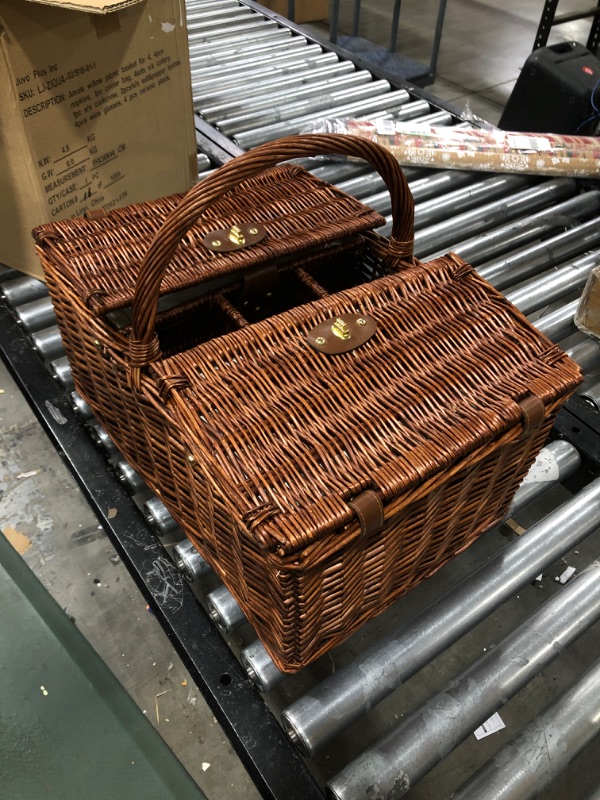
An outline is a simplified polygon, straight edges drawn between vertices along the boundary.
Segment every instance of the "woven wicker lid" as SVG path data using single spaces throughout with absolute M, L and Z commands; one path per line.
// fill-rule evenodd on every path
M 167 405 L 183 429 L 196 463 L 209 466 L 241 519 L 262 546 L 283 556 L 310 552 L 307 548 L 334 535 L 341 544 L 354 517 L 352 499 L 368 489 L 379 493 L 387 517 L 425 494 L 453 471 L 476 468 L 483 453 L 525 436 L 524 398 L 532 397 L 541 410 L 540 424 L 581 381 L 579 368 L 559 348 L 537 331 L 516 308 L 454 254 L 335 294 L 217 338 L 152 364 L 152 376 L 167 389 Z M 377 321 L 376 334 L 359 348 L 337 355 L 325 355 L 308 345 L 307 337 L 314 324 L 358 311 Z M 529 461 L 514 465 L 517 478 L 523 476 L 535 454 L 528 451 Z M 449 529 L 460 520 L 448 520 Z
M 340 190 L 316 178 L 299 166 L 286 164 L 269 169 L 237 186 L 212 205 L 188 232 L 179 246 L 165 274 L 160 290 L 163 295 L 257 267 L 269 262 L 282 262 L 304 251 L 326 247 L 338 240 L 381 226 L 386 221 L 382 216 Z M 167 216 L 180 202 L 182 195 L 173 195 L 153 202 L 143 203 L 112 211 L 104 216 L 64 220 L 37 227 L 32 234 L 45 257 L 57 264 L 78 295 L 99 315 L 131 305 L 140 263 L 156 233 Z M 265 238 L 250 246 L 227 252 L 208 249 L 204 239 L 220 239 L 213 231 L 256 225 L 264 227 Z

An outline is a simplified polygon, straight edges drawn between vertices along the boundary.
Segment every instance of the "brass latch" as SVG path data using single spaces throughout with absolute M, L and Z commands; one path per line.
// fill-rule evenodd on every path
M 238 226 L 235 225 L 230 229 L 228 237 L 230 241 L 237 245 L 245 245 L 246 241 L 242 231 Z M 253 229 L 256 234 L 258 229 Z
M 234 225 L 230 228 L 216 230 L 209 233 L 203 239 L 204 244 L 208 249 L 219 252 L 227 252 L 237 250 L 260 242 L 266 235 L 266 229 L 261 225 L 257 223 L 246 223 L 244 224 Z
M 350 329 L 347 323 L 342 319 L 338 317 L 335 321 L 331 327 L 331 330 L 334 335 L 343 340 L 347 340 L 351 338 L 351 334 Z
M 307 336 L 307 341 L 315 350 L 330 355 L 343 353 L 359 347 L 371 338 L 377 330 L 377 321 L 365 315 L 351 314 L 345 314 L 318 324 Z

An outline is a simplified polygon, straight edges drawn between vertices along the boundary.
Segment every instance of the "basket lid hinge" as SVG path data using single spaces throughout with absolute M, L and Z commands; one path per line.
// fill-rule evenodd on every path
M 379 495 L 374 490 L 367 490 L 346 503 L 355 513 L 359 521 L 362 536 L 367 536 L 382 529 L 385 523 L 384 510 L 382 502 Z

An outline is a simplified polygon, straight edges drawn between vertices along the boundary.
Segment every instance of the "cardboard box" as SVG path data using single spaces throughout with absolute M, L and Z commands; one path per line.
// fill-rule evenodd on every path
M 294 22 L 299 24 L 307 22 L 326 20 L 328 19 L 329 10 L 328 0 L 295 0 Z M 260 0 L 261 5 L 277 13 L 284 17 L 288 18 L 288 0 Z
M 0 0 L 0 219 L 0 262 L 42 278 L 30 230 L 41 223 L 78 215 L 97 208 L 108 209 L 187 190 L 197 177 L 196 154 L 185 10 L 181 0 L 131 0 L 112 2 L 104 0 L 38 2 L 19 0 Z

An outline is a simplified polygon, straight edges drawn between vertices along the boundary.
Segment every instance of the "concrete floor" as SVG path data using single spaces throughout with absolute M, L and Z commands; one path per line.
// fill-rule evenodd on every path
M 253 799 L 259 796 L 224 735 L 165 636 L 157 621 L 148 611 L 144 600 L 78 489 L 14 384 L 4 365 L 0 361 L 0 528 L 22 551 L 26 561 L 148 717 L 196 781 L 211 800 Z
M 540 0 L 510 0 L 500 3 L 489 0 L 450 0 L 447 4 L 435 82 L 427 87 L 433 94 L 463 110 L 468 106 L 474 114 L 493 124 L 497 123 L 519 74 L 521 67 L 532 50 L 544 2 Z M 430 64 L 433 36 L 439 5 L 438 0 L 403 0 L 401 6 L 397 52 L 424 64 Z M 387 0 L 362 0 L 358 35 L 387 48 L 389 42 L 392 1 Z M 548 44 L 570 39 L 586 44 L 590 21 L 581 20 L 553 28 Z M 354 0 L 340 0 L 339 33 L 351 34 Z M 581 10 L 588 6 L 578 0 L 561 0 L 559 11 Z M 326 35 L 326 25 L 316 25 L 313 29 Z
M 253 800 L 258 794 L 153 616 L 149 613 L 133 582 L 2 365 L 0 365 L 0 526 L 23 552 L 24 558 L 99 653 L 211 800 Z M 436 81 L 430 91 L 462 108 L 468 100 L 473 112 L 495 123 L 532 45 L 543 2 L 504 1 L 501 8 L 484 0 L 453 0 L 449 4 Z M 406 700 L 407 708 L 425 697 L 429 679 L 440 681 L 456 671 L 456 663 L 473 656 L 523 612 L 523 600 L 515 599 L 494 622 L 494 628 L 455 648 L 420 681 L 413 681 Z M 537 679 L 506 712 L 507 720 L 532 717 L 549 684 L 567 685 L 570 666 L 582 671 L 585 660 L 598 652 L 597 625 L 563 663 Z M 432 0 L 404 0 L 402 7 L 400 46 L 407 55 L 427 62 L 437 3 Z M 496 745 L 490 739 L 472 743 L 437 770 L 411 796 L 425 800 L 437 800 L 445 794 L 441 787 L 460 784 L 462 758 L 473 764 Z M 585 797 L 600 781 L 597 767 L 586 765 L 578 767 L 581 789 L 572 793 L 569 778 L 544 796 L 548 800 Z M 381 0 L 365 0 L 361 33 L 375 41 L 390 26 Z M 317 769 L 324 774 L 331 774 L 337 760 L 344 762 L 364 730 L 352 730 L 340 751 L 325 754 Z M 588 25 L 581 23 L 562 27 L 560 35 L 586 42 Z M 419 594 L 420 599 L 444 586 L 444 579 Z M 477 551 L 461 563 L 468 572 Z M 280 696 L 289 700 L 292 692 L 285 683 Z M 525 593 L 532 607 L 536 602 L 533 589 Z M 397 710 L 382 708 L 382 715 L 395 715 Z

